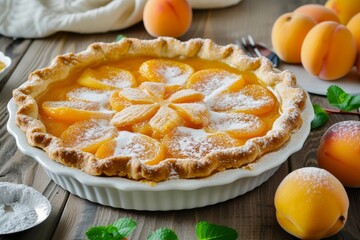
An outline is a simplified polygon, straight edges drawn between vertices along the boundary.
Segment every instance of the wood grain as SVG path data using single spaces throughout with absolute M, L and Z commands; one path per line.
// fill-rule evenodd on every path
M 17 148 L 14 138 L 7 132 L 6 127 L 8 116 L 6 105 L 11 97 L 11 91 L 26 81 L 28 75 L 34 70 L 48 66 L 55 56 L 69 52 L 78 52 L 83 50 L 90 44 L 97 41 L 112 42 L 118 34 L 145 39 L 151 38 L 144 29 L 143 25 L 140 23 L 125 30 L 103 34 L 93 34 L 85 35 L 70 33 L 58 33 L 48 38 L 32 40 L 28 39 L 21 39 L 15 40 L 0 36 L 0 50 L 13 58 L 13 64 L 8 76 L 0 82 L 1 107 L 0 112 L 0 181 L 5 181 L 28 184 L 44 194 L 51 201 L 52 209 L 50 217 L 43 223 L 33 229 L 16 234 L 0 236 L 1 239 L 85 239 L 85 233 L 88 228 L 94 225 L 107 225 L 122 217 L 130 217 L 136 220 L 138 225 L 131 239 L 145 239 L 154 230 L 161 227 L 172 228 L 177 234 L 180 239 L 188 240 L 195 239 L 195 226 L 198 221 L 205 221 L 231 227 L 237 230 L 239 234 L 239 239 L 295 239 L 277 225 L 273 200 L 276 189 L 283 178 L 292 170 L 306 166 L 316 166 L 316 152 L 321 137 L 327 128 L 336 122 L 350 119 L 359 120 L 356 116 L 332 115 L 329 123 L 325 126 L 312 131 L 308 139 L 301 150 L 293 154 L 266 183 L 246 194 L 225 202 L 201 208 L 177 211 L 158 212 L 134 211 L 112 208 L 87 201 L 69 193 L 51 181 L 42 168 L 35 160 L 22 154 Z M 274 0 L 244 0 L 239 4 L 229 8 L 209 10 L 195 10 L 191 30 L 179 39 L 184 40 L 197 37 L 210 38 L 221 44 L 233 43 L 238 39 L 248 34 L 253 35 L 256 40 L 270 46 L 271 27 L 276 18 L 283 13 L 288 12 L 305 3 L 322 3 L 326 1 Z M 355 189 L 347 189 L 350 201 L 349 219 L 344 229 L 338 234 L 328 239 L 360 239 L 360 190 Z M 310 100 L 323 106 L 329 105 L 324 97 L 312 95 Z

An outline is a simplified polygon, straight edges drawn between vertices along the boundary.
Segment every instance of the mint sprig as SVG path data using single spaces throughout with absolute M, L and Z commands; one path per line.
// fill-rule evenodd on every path
M 201 221 L 203 222 L 199 222 L 196 226 L 196 235 L 198 239 L 199 240 L 235 240 L 238 238 L 238 234 L 234 229 L 224 226 L 212 224 L 208 223 L 209 222 Z
M 170 229 L 166 228 L 159 228 L 150 235 L 147 239 L 148 240 L 178 240 L 178 238 L 174 231 Z
M 96 226 L 89 228 L 87 232 L 85 233 L 89 240 L 122 240 L 126 237 L 130 235 L 136 227 L 136 223 L 133 219 L 129 218 L 121 218 L 112 224 L 107 226 Z M 238 237 L 238 233 L 234 229 L 224 226 L 212 224 L 204 221 L 200 221 L 196 226 L 195 232 L 198 240 L 236 240 Z M 147 240 L 178 240 L 176 233 L 172 230 L 167 228 L 159 228 L 148 236 Z
M 85 234 L 89 240 L 122 240 L 126 237 L 131 234 L 136 227 L 136 223 L 133 219 L 129 218 L 120 218 L 120 219 L 113 223 L 113 224 L 106 226 L 96 226 L 89 228 Z
M 360 95 L 351 95 L 347 93 L 341 88 L 335 85 L 331 85 L 327 90 L 327 98 L 329 102 L 329 104 L 340 109 L 341 110 L 346 112 L 351 111 L 360 107 Z
M 314 129 L 319 127 L 325 124 L 329 119 L 329 114 L 339 114 L 356 115 L 360 115 L 360 113 L 356 112 L 349 112 L 355 109 L 360 108 L 360 95 L 351 95 L 346 92 L 338 86 L 332 84 L 327 90 L 327 99 L 329 104 L 339 109 L 340 110 L 334 110 L 325 108 L 321 108 L 319 105 L 315 104 L 313 105 L 314 109 L 315 117 L 311 124 L 311 128 Z
M 314 129 L 319 127 L 323 125 L 329 120 L 329 116 L 328 113 L 317 104 L 315 104 L 313 105 L 315 116 L 315 117 L 311 123 L 311 129 Z

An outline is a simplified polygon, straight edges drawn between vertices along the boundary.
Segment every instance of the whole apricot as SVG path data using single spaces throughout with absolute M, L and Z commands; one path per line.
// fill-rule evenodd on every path
M 282 60 L 289 63 L 301 63 L 301 49 L 303 41 L 305 37 L 312 27 L 314 27 L 316 23 L 311 18 L 299 13 L 285 13 L 278 18 L 275 22 L 272 29 L 272 36 L 271 34 L 272 44 L 274 49 Z
M 192 20 L 192 9 L 187 0 L 148 0 L 144 8 L 143 17 L 144 26 L 149 34 L 155 37 L 162 36 L 179 37 L 185 33 L 189 28 L 191 24 Z
M 347 25 L 347 27 L 353 35 L 355 39 L 357 47 L 357 52 L 360 53 L 360 11 L 359 13 L 353 16 L 350 20 Z
M 317 158 L 319 166 L 329 171 L 343 183 L 343 185 L 351 187 L 360 187 L 360 121 L 344 121 L 332 125 L 325 133 L 322 137 L 320 143 L 317 154 Z
M 360 12 L 360 1 L 358 0 L 329 0 L 325 3 L 325 7 L 326 7 L 335 11 L 340 20 L 340 23 L 346 25 L 351 18 L 356 14 Z
M 356 56 L 356 46 L 354 37 L 348 29 L 344 25 L 329 21 L 325 21 L 318 24 L 313 28 L 309 32 L 304 39 L 301 51 L 301 61 L 305 69 L 311 74 L 319 77 L 324 80 L 334 80 L 345 76 L 352 68 L 355 62 Z
M 353 35 L 356 42 L 357 48 L 357 60 L 355 65 L 359 74 L 360 74 L 360 13 L 355 14 L 350 20 L 347 25 L 347 27 Z
M 296 170 L 287 175 L 279 185 L 275 194 L 274 202 L 276 210 L 276 217 L 278 222 L 283 229 L 289 233 L 301 239 L 321 239 L 333 235 L 343 228 L 347 219 L 349 203 L 347 194 L 343 186 L 339 180 L 326 170 L 320 168 L 310 167 L 304 167 Z
M 317 23 L 319 23 L 325 21 L 334 21 L 339 23 L 340 21 L 336 13 L 332 10 L 322 5 L 318 4 L 306 4 L 301 6 L 294 10 L 295 13 L 298 13 L 303 14 L 311 18 Z

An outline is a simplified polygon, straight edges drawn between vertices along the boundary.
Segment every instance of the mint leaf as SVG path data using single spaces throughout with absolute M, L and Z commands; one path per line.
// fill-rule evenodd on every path
M 196 226 L 196 233 L 198 240 L 235 240 L 238 238 L 238 234 L 234 229 L 224 226 L 217 225 L 208 223 L 209 222 L 201 221 L 203 222 L 199 222 Z
M 166 228 L 159 228 L 148 237 L 147 240 L 178 240 L 178 238 L 174 231 L 170 229 Z
M 85 234 L 89 240 L 121 240 L 123 239 L 132 233 L 132 232 L 136 227 L 136 223 L 133 219 L 129 218 L 121 218 L 111 225 L 105 226 L 97 226 L 89 228 Z
M 327 90 L 327 97 L 329 104 L 342 110 L 343 111 L 348 111 L 347 108 L 351 100 L 351 96 L 348 94 L 341 88 L 335 85 L 331 85 Z
M 120 240 L 124 238 L 126 236 L 124 236 L 119 233 L 117 228 L 111 225 L 107 226 L 98 226 L 92 227 L 85 233 L 88 239 L 91 240 Z
M 122 34 L 118 34 L 120 35 L 117 35 L 114 41 L 115 42 L 117 42 L 124 38 L 126 38 L 126 36 Z
M 328 113 L 317 104 L 315 104 L 313 105 L 315 116 L 316 117 L 312 120 L 311 125 L 311 129 L 314 129 L 319 127 L 323 125 L 329 120 L 329 116 Z
M 354 95 L 356 96 L 351 96 L 351 99 L 350 99 L 348 107 L 351 110 L 347 110 L 349 111 L 359 108 L 360 108 L 360 95 Z
M 125 237 L 130 235 L 135 229 L 137 225 L 137 224 L 133 219 L 129 218 L 119 218 L 114 224 L 113 222 L 113 226 L 117 228 L 119 233 Z

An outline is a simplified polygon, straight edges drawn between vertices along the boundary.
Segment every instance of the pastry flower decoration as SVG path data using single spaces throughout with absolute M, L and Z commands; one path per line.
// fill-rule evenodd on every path
M 205 127 L 209 125 L 209 112 L 203 100 L 205 95 L 193 89 L 183 89 L 162 83 L 152 82 L 144 82 L 137 88 L 127 88 L 114 92 L 110 100 L 111 107 L 118 111 L 111 121 L 111 124 L 119 128 L 130 126 L 137 126 L 142 129 L 147 130 L 152 132 L 152 136 L 157 137 L 161 137 L 175 128 L 179 126 L 187 126 L 197 128 Z

